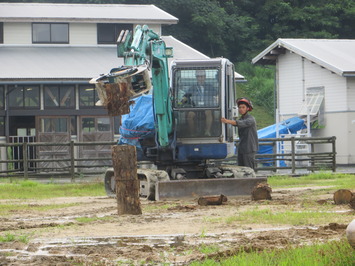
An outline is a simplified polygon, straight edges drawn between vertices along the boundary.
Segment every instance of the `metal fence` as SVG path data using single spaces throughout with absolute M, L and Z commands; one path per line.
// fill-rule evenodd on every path
M 105 168 L 112 167 L 112 163 L 111 146 L 116 144 L 116 142 L 76 142 L 73 141 L 65 143 L 41 143 L 35 142 L 13 143 L 4 143 L 0 144 L 0 177 L 19 176 L 26 178 L 31 176 L 46 175 L 68 175 L 73 179 L 79 175 L 88 173 L 93 174 L 103 173 Z M 329 169 L 336 172 L 336 146 L 335 137 L 322 138 L 304 137 L 302 138 L 291 137 L 287 138 L 281 138 L 259 139 L 259 146 L 269 147 L 270 152 L 265 154 L 257 154 L 256 158 L 258 167 L 255 171 L 267 170 L 276 171 L 279 169 L 290 169 L 294 174 L 297 169 L 306 169 L 311 171 Z M 100 147 L 97 152 L 93 152 L 95 147 Z M 54 146 L 56 149 L 49 149 Z
M 259 146 L 269 147 L 270 153 L 260 154 L 256 154 L 257 166 L 257 171 L 266 170 L 276 171 L 280 169 L 289 169 L 293 173 L 295 173 L 297 169 L 304 169 L 311 171 L 330 169 L 334 172 L 336 171 L 336 137 L 293 137 L 277 138 L 259 139 Z

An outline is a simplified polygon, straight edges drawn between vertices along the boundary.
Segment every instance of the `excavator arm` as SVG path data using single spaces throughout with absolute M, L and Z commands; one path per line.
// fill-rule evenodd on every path
M 121 115 L 129 112 L 129 105 L 133 104 L 132 99 L 150 90 L 153 85 L 153 95 L 157 140 L 159 147 L 169 147 L 169 135 L 172 131 L 172 113 L 171 102 L 169 94 L 169 79 L 168 62 L 167 58 L 172 57 L 172 48 L 167 48 L 164 41 L 146 25 L 142 26 L 138 25 L 135 30 L 134 35 L 129 31 L 122 31 L 118 38 L 118 46 L 117 50 L 118 56 L 124 56 L 124 65 L 118 68 L 111 69 L 109 73 L 91 80 L 96 86 L 101 102 L 106 106 L 110 114 L 115 115 Z

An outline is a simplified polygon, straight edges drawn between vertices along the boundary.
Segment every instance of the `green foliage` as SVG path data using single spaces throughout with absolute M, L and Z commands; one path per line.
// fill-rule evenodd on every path
M 248 82 L 242 83 L 237 85 L 237 97 L 247 97 L 252 101 L 254 106 L 253 115 L 256 119 L 258 129 L 260 129 L 275 123 L 274 122 L 275 99 L 274 92 L 274 74 L 275 72 L 274 68 L 270 68 L 255 66 L 247 62 L 241 62 L 236 64 L 236 71 L 243 74 Z
M 298 247 L 290 247 L 282 249 L 274 249 L 272 250 L 267 248 L 261 251 L 255 250 L 251 247 L 240 247 L 240 250 L 235 255 L 222 259 L 207 259 L 201 262 L 195 262 L 190 264 L 191 266 L 204 265 L 208 266 L 217 265 L 235 265 L 246 266 L 250 265 L 261 266 L 286 265 L 332 265 L 336 266 L 345 265 L 352 265 L 355 260 L 355 254 L 350 246 L 345 239 L 338 241 L 332 241 L 324 244 L 322 243 Z

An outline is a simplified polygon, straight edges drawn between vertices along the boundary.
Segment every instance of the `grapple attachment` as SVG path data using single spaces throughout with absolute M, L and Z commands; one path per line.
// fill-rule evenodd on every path
M 119 68 L 115 68 L 110 71 L 110 73 L 102 75 L 97 78 L 93 78 L 90 82 L 91 84 L 95 84 L 100 101 L 96 104 L 106 106 L 110 115 L 121 115 L 129 113 L 129 106 L 133 103 L 132 99 L 141 95 L 149 91 L 152 87 L 147 66 L 144 65 L 136 67 L 123 66 Z

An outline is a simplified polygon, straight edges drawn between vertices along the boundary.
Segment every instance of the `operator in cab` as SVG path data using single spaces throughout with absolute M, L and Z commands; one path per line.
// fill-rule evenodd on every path
M 255 159 L 256 152 L 258 151 L 258 138 L 255 118 L 248 113 L 253 110 L 253 106 L 251 101 L 246 98 L 238 98 L 237 101 L 238 111 L 241 117 L 235 120 L 230 120 L 222 117 L 220 122 L 232 125 L 238 127 L 239 142 L 238 149 L 238 166 L 244 166 L 249 167 L 255 170 L 256 166 Z
M 208 107 L 214 107 L 218 105 L 217 95 L 217 90 L 210 85 L 206 83 L 206 70 L 200 69 L 195 71 L 196 82 L 187 92 L 183 97 L 182 104 L 188 104 L 192 107 L 201 107 L 199 108 Z M 205 119 L 204 131 L 203 136 L 211 136 L 211 130 L 213 119 L 213 114 L 211 110 L 204 110 L 205 116 L 204 121 Z M 197 116 L 195 111 L 189 111 L 187 117 L 188 125 L 191 133 L 193 136 L 196 132 L 197 128 Z

